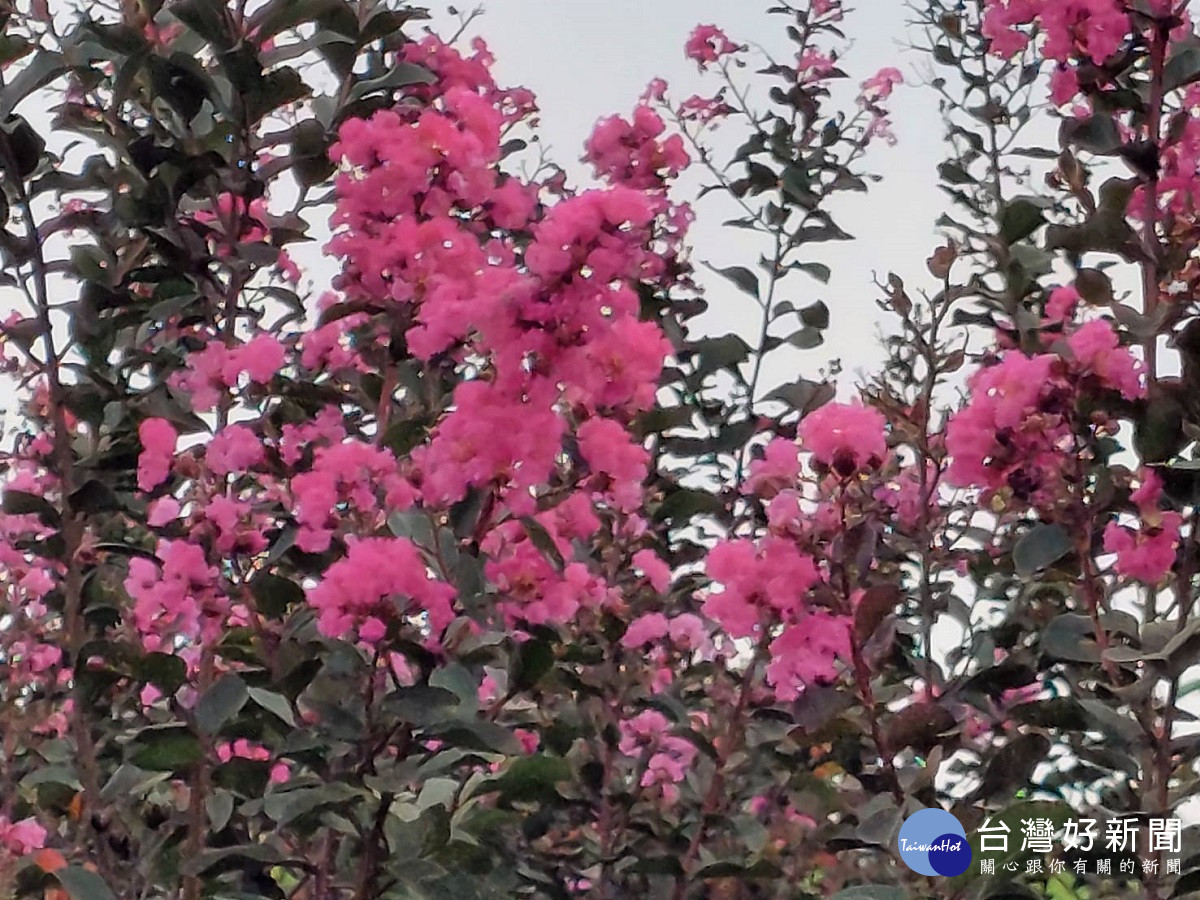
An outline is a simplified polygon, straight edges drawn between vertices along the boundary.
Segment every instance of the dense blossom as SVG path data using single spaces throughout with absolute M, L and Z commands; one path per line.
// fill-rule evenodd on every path
M 1161 509 L 1162 487 L 1160 479 L 1152 469 L 1143 474 L 1141 486 L 1130 496 L 1138 511 L 1138 528 L 1132 529 L 1112 520 L 1104 530 L 1104 550 L 1116 554 L 1115 570 L 1121 575 L 1153 585 L 1160 583 L 1175 563 L 1183 517 L 1175 511 Z
M 1145 388 L 1142 378 L 1143 366 L 1124 348 L 1120 346 L 1118 336 L 1108 320 L 1098 319 L 1084 324 L 1070 334 L 1067 343 L 1076 364 L 1083 373 L 1096 377 L 1105 387 L 1117 390 L 1127 399 L 1132 400 L 1144 396 Z
M 959 486 L 977 486 L 993 491 L 1007 486 L 1025 498 L 1052 483 L 1059 473 L 1062 450 L 1070 447 L 1072 429 L 1066 414 L 1071 399 L 1070 387 L 1060 373 L 1061 362 L 1056 355 L 1044 354 L 1031 357 L 1009 350 L 999 361 L 976 372 L 969 381 L 970 401 L 949 421 L 946 433 L 946 448 L 951 457 L 946 479 Z
M 1102 64 L 1120 49 L 1129 30 L 1129 19 L 1118 0 L 989 0 L 983 23 L 983 34 L 991 39 L 993 52 L 1005 56 L 1015 55 L 1028 47 L 1029 37 L 1022 29 L 1036 21 L 1045 35 L 1043 51 L 1047 57 L 1064 63 L 1076 57 L 1086 57 L 1096 64 Z
M 323 634 L 341 638 L 356 629 L 359 638 L 369 643 L 376 643 L 382 639 L 387 625 L 394 620 L 409 618 L 424 619 L 435 637 L 447 626 L 454 616 L 452 604 L 455 594 L 454 588 L 434 578 L 417 548 L 406 538 L 360 538 L 349 543 L 346 556 L 329 567 L 321 581 L 309 592 L 309 599 L 317 614 L 318 626 Z
M 886 457 L 885 418 L 876 410 L 858 403 L 828 403 L 804 418 L 799 426 L 802 444 L 819 464 L 833 469 L 843 476 L 879 463 Z
M 138 462 L 138 488 L 148 492 L 167 479 L 174 456 L 178 435 L 172 425 L 163 418 L 150 418 L 141 423 L 138 432 L 142 447 Z

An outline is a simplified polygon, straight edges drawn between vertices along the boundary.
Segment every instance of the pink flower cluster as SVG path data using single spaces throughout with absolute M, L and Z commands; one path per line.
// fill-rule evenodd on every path
M 694 761 L 697 753 L 696 747 L 686 739 L 669 734 L 671 723 L 662 713 L 648 708 L 632 718 L 621 722 L 619 728 L 621 737 L 618 747 L 621 753 L 640 762 L 644 760 L 644 768 L 639 783 L 642 788 L 656 788 L 665 803 L 672 804 L 678 797 L 677 784 L 683 780 Z
M 801 421 L 799 431 L 803 447 L 812 452 L 815 461 L 845 477 L 867 468 L 880 465 L 886 455 L 885 419 L 879 411 L 856 403 L 827 403 L 808 415 Z
M 167 479 L 175 454 L 175 449 L 178 436 L 173 426 L 167 420 L 159 418 L 151 418 L 143 421 L 139 426 L 138 432 L 143 451 L 139 454 L 137 475 L 139 490 L 150 491 Z
M 217 568 L 209 563 L 201 546 L 185 540 L 160 540 L 155 553 L 160 564 L 139 555 L 131 558 L 124 586 L 133 601 L 133 620 L 147 650 L 171 649 L 173 638 L 184 638 L 193 641 L 218 639 L 221 633 L 231 605 L 219 588 Z
M 410 474 L 419 501 L 439 508 L 463 499 L 473 487 L 497 496 L 494 514 L 531 515 L 537 508 L 536 497 L 555 472 L 565 439 L 574 429 L 580 453 L 592 472 L 587 485 L 598 501 L 626 510 L 637 505 L 645 472 L 645 450 L 631 442 L 625 427 L 631 415 L 650 406 L 669 346 L 656 324 L 640 320 L 636 284 L 664 277 L 673 254 L 656 237 L 683 220 L 665 200 L 666 180 L 688 162 L 677 137 L 661 140 L 662 122 L 649 107 L 639 107 L 632 123 L 616 119 L 601 123 L 588 146 L 589 156 L 614 187 L 575 194 L 544 210 L 538 203 L 538 187 L 499 170 L 501 129 L 510 119 L 509 100 L 486 75 L 485 51 L 468 60 L 428 39 L 413 58 L 444 77 L 429 88 L 426 106 L 382 111 L 365 121 L 348 120 L 332 153 L 343 161 L 331 249 L 346 263 L 337 285 L 354 304 L 412 317 L 404 342 L 420 359 L 470 358 L 483 375 L 460 384 L 428 440 L 412 453 Z M 512 229 L 530 230 L 533 240 L 514 241 Z M 325 364 L 324 350 L 307 361 Z
M 322 634 L 337 638 L 344 637 L 353 631 L 365 644 L 377 644 L 385 637 L 389 622 L 404 618 L 425 623 L 436 637 L 454 618 L 453 601 L 456 593 L 453 587 L 435 578 L 416 546 L 405 538 L 349 538 L 347 555 L 330 565 L 319 583 L 308 592 L 309 601 L 316 611 L 318 627 Z
M 671 135 L 664 140 L 659 140 L 666 128 L 660 116 L 649 106 L 643 104 L 636 107 L 631 122 L 619 116 L 611 116 L 599 121 L 586 145 L 585 161 L 591 163 L 598 177 L 608 178 L 636 189 L 654 190 L 662 188 L 665 179 L 678 175 L 690 162 L 680 134 Z
M 798 550 L 793 540 L 770 535 L 757 543 L 748 539 L 728 540 L 712 548 L 707 559 L 707 573 L 723 590 L 710 593 L 703 606 L 705 615 L 720 625 L 724 632 L 735 638 L 757 637 L 780 624 L 784 629 L 769 645 L 770 662 L 766 674 L 779 700 L 795 699 L 806 685 L 830 681 L 836 677 L 836 660 L 850 657 L 850 618 L 811 609 L 809 592 L 823 579 L 813 559 Z
M 1049 352 L 1029 357 L 1015 350 L 1006 351 L 995 363 L 977 371 L 969 380 L 970 400 L 950 421 L 946 433 L 946 448 L 951 457 L 946 480 L 961 487 L 977 486 L 990 493 L 1009 488 L 1018 499 L 1052 503 L 1062 483 L 1063 468 L 1074 452 L 1075 403 L 1081 389 L 1089 382 L 1096 388 L 1118 391 L 1128 400 L 1144 397 L 1143 365 L 1121 344 L 1109 321 L 1096 319 L 1072 331 L 1066 338 L 1067 360 Z M 1071 294 L 1055 292 L 1050 301 L 1067 307 L 1075 302 Z
M 1130 31 L 1131 23 L 1119 0 L 989 0 L 983 22 L 983 34 L 990 39 L 993 53 L 1007 57 L 1020 53 L 1029 45 L 1030 37 L 1022 28 L 1036 23 L 1045 37 L 1042 51 L 1046 57 L 1064 63 L 1084 58 L 1100 66 L 1120 49 Z
M 214 340 L 207 343 L 203 350 L 188 354 L 189 367 L 172 376 L 171 386 L 189 395 L 192 409 L 198 412 L 210 411 L 215 407 L 222 392 L 237 385 L 243 373 L 251 383 L 266 384 L 284 367 L 285 349 L 276 336 L 264 333 L 239 346 L 228 347 L 221 341 Z
M 575 494 L 557 506 L 532 518 L 550 539 L 562 563 L 561 567 L 533 540 L 528 529 L 519 521 L 508 521 L 497 526 L 485 538 L 482 547 L 488 557 L 484 570 L 486 576 L 503 597 L 502 610 L 510 623 L 549 624 L 564 624 L 572 620 L 581 609 L 597 607 L 606 601 L 608 589 L 604 581 L 591 573 L 586 564 L 574 560 L 572 541 L 592 538 L 600 525 L 585 495 Z
M 1143 472 L 1141 485 L 1130 497 L 1138 509 L 1139 525 L 1136 531 L 1112 520 L 1104 531 L 1104 550 L 1117 555 L 1115 570 L 1121 575 L 1152 585 L 1160 584 L 1174 565 L 1183 519 L 1178 512 L 1161 510 L 1162 482 L 1152 469 Z
M 717 62 L 720 58 L 737 52 L 745 48 L 740 45 L 733 43 L 725 33 L 715 25 L 709 24 L 697 25 L 690 35 L 685 45 L 685 53 L 688 58 L 697 62 L 700 68 L 704 69 L 710 64 Z

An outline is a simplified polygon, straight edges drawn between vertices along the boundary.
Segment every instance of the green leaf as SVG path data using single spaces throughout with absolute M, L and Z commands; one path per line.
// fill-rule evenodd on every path
M 816 280 L 823 284 L 828 284 L 832 274 L 830 267 L 824 264 L 815 262 L 807 263 L 795 263 L 790 267 L 802 271 L 808 274 Z
M 716 496 L 706 491 L 688 488 L 681 488 L 671 493 L 658 508 L 653 516 L 660 521 L 670 521 L 689 520 L 697 515 L 706 514 L 718 514 L 725 511 L 725 504 Z
M 1026 198 L 1017 198 L 1005 205 L 1000 216 L 1000 238 L 1005 244 L 1012 245 L 1030 236 L 1046 222 L 1044 211 L 1037 202 Z
M 1164 89 L 1168 92 L 1200 80 L 1200 44 L 1193 38 L 1177 46 L 1166 63 L 1163 75 Z
M 62 887 L 73 900 L 116 900 L 116 896 L 100 876 L 93 872 L 78 866 L 68 866 L 57 871 L 55 875 Z
M 357 792 L 348 785 L 340 783 L 331 783 L 316 787 L 296 788 L 284 791 L 272 791 L 266 795 L 263 809 L 267 816 L 281 826 L 321 807 L 344 802 L 356 796 Z
M 812 349 L 822 344 L 824 339 L 820 331 L 815 328 L 804 327 L 794 332 L 787 337 L 787 343 L 802 350 Z
M 744 339 L 734 333 L 717 337 L 701 339 L 689 345 L 688 350 L 699 357 L 699 361 L 696 365 L 696 377 L 702 379 L 721 369 L 733 370 L 750 357 L 751 349 Z
M 741 290 L 757 300 L 760 296 L 758 278 L 751 270 L 741 266 L 730 266 L 732 267 L 720 268 L 710 267 L 737 286 Z
M 416 685 L 398 688 L 384 698 L 383 707 L 388 716 L 420 727 L 450 717 L 459 702 L 459 696 L 452 691 L 444 688 L 425 685 Z
M 218 789 L 211 792 L 205 800 L 205 805 L 211 827 L 214 832 L 220 832 L 226 827 L 232 815 L 234 806 L 234 797 L 229 791 Z
M 778 867 L 767 861 L 761 859 L 748 866 L 740 860 L 723 860 L 710 863 L 697 870 L 694 879 L 733 878 L 751 879 L 758 878 L 775 878 L 779 873 Z
M 762 400 L 782 403 L 804 416 L 836 397 L 836 390 L 833 385 L 827 382 L 817 382 L 801 379 L 799 381 L 779 386 L 764 396 Z
M 263 572 L 252 578 L 249 584 L 250 591 L 256 602 L 257 611 L 270 618 L 280 618 L 290 606 L 303 604 L 305 597 L 303 589 L 290 579 L 275 574 Z
M 818 301 L 813 304 L 801 310 L 799 314 L 800 318 L 805 325 L 815 329 L 822 330 L 828 328 L 830 323 L 830 314 L 827 305 L 822 301 Z
M 154 685 L 165 696 L 172 696 L 187 679 L 187 664 L 182 658 L 168 654 L 152 651 L 134 662 L 132 666 L 132 673 L 136 679 Z
M 522 526 L 531 542 L 556 569 L 561 572 L 565 566 L 565 562 L 552 538 L 543 526 L 533 518 L 526 516 L 521 519 Z
M 352 88 L 349 97 L 351 103 L 362 99 L 377 91 L 390 90 L 415 84 L 433 84 L 437 79 L 427 68 L 408 62 L 399 62 L 385 75 L 372 79 L 360 81 Z
M 197 703 L 194 710 L 196 725 L 205 734 L 216 734 L 225 723 L 239 712 L 249 698 L 249 691 L 244 681 L 236 675 L 228 674 L 217 680 L 204 694 Z
M 1039 523 L 1020 537 L 1013 551 L 1014 564 L 1018 575 L 1026 578 L 1059 560 L 1073 549 L 1073 541 L 1062 525 Z
M 187 860 L 180 866 L 181 875 L 194 876 L 213 870 L 218 872 L 245 868 L 245 860 L 267 863 L 277 862 L 281 859 L 279 851 L 267 844 L 248 844 L 203 851 L 195 857 Z
M 274 0 L 257 9 L 251 21 L 251 29 L 260 42 L 304 23 L 314 21 L 318 23 L 318 32 L 329 30 L 355 39 L 358 35 L 357 18 L 352 7 L 343 0 Z
M 1074 613 L 1064 613 L 1051 620 L 1042 632 L 1040 640 L 1041 652 L 1054 659 L 1078 662 L 1095 663 L 1100 662 L 1100 651 L 1094 639 L 1093 624 L 1088 616 Z
M 550 800 L 556 795 L 555 785 L 572 777 L 570 766 L 565 758 L 540 753 L 515 759 L 497 778 L 487 779 L 474 794 L 498 792 L 502 801 L 530 802 Z
M 297 725 L 294 713 L 287 699 L 281 694 L 259 688 L 248 688 L 248 695 L 257 705 L 269 712 L 290 726 Z
M 513 690 L 522 691 L 532 687 L 553 668 L 555 657 L 554 649 L 548 641 L 538 638 L 532 638 L 520 644 L 510 668 L 510 686 Z
M 59 517 L 58 512 L 52 504 L 41 496 L 18 490 L 6 489 L 0 496 L 0 510 L 9 515 L 37 515 L 44 524 L 52 525 L 57 524 Z
M 226 25 L 226 20 L 221 6 L 208 0 L 181 0 L 169 6 L 169 11 L 185 25 L 218 50 L 226 50 L 233 44 Z
M 190 767 L 204 758 L 203 748 L 195 736 L 182 726 L 170 726 L 166 728 L 153 727 L 141 730 L 134 743 L 135 749 L 129 760 L 132 764 L 146 770 L 176 772 Z

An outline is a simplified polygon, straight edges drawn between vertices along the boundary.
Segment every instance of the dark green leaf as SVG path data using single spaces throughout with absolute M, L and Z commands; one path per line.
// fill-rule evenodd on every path
M 269 618 L 277 618 L 283 615 L 290 606 L 303 604 L 305 598 L 303 589 L 293 581 L 281 576 L 264 572 L 253 577 L 249 584 L 258 611 Z
M 187 679 L 187 665 L 183 659 L 173 655 L 157 652 L 150 652 L 133 663 L 133 676 L 139 680 L 153 685 L 165 696 L 172 696 Z
M 1073 543 L 1070 535 L 1061 525 L 1040 523 L 1021 536 L 1013 550 L 1013 560 L 1018 575 L 1028 577 L 1059 560 L 1073 549 Z
M 570 778 L 571 770 L 566 759 L 545 754 L 535 754 L 515 759 L 498 777 L 486 780 L 475 794 L 498 792 L 502 801 L 531 802 L 552 799 L 556 794 L 555 785 Z
M 177 772 L 188 768 L 203 759 L 204 751 L 198 740 L 182 726 L 172 726 L 168 728 L 148 728 L 141 731 L 133 745 L 135 749 L 130 758 L 132 764 L 147 770 Z
M 724 268 L 714 268 L 714 270 L 736 285 L 739 289 L 756 299 L 759 299 L 759 285 L 757 277 L 751 270 L 741 266 L 732 266 Z
M 93 872 L 78 866 L 68 866 L 55 872 L 55 876 L 63 888 L 73 900 L 116 900 L 116 896 L 100 876 Z
M 228 674 L 218 679 L 201 697 L 193 710 L 197 727 L 206 734 L 216 734 L 225 723 L 239 712 L 249 698 L 249 692 L 245 683 L 238 675 Z
M 1028 237 L 1045 223 L 1045 216 L 1041 207 L 1030 199 L 1018 198 L 1005 205 L 1000 217 L 1000 239 L 1010 246 Z
M 1064 613 L 1053 619 L 1042 632 L 1040 640 L 1041 652 L 1054 659 L 1092 663 L 1099 662 L 1100 658 L 1099 650 L 1094 638 L 1093 624 L 1088 616 L 1074 613 Z
M 660 521 L 672 521 L 678 524 L 680 520 L 687 521 L 698 515 L 706 514 L 715 515 L 725 511 L 725 504 L 716 496 L 704 490 L 681 488 L 671 493 L 655 512 L 655 518 Z
M 1164 89 L 1168 92 L 1200 80 L 1200 46 L 1194 37 L 1177 46 L 1166 63 L 1163 74 Z
M 378 91 L 390 90 L 415 84 L 431 84 L 437 79 L 430 71 L 421 66 L 407 62 L 399 62 L 386 74 L 374 79 L 359 81 L 350 91 L 350 102 L 355 102 Z
M 20 102 L 32 93 L 65 73 L 67 68 L 64 58 L 59 52 L 42 50 L 10 80 L 0 92 L 0 121 L 6 120 Z
M 804 324 L 812 328 L 820 330 L 828 328 L 830 323 L 830 316 L 828 307 L 822 300 L 817 302 L 807 307 L 800 311 L 799 315 Z
M 249 698 L 262 708 L 271 713 L 287 724 L 294 727 L 296 723 L 295 715 L 287 698 L 280 694 L 260 688 L 248 688 Z

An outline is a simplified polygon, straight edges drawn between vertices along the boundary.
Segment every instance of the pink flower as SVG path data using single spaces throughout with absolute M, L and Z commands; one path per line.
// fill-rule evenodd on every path
M 639 190 L 663 190 L 666 180 L 679 174 L 690 162 L 680 135 L 672 135 L 660 141 L 665 127 L 658 113 L 645 104 L 635 108 L 632 123 L 618 116 L 607 117 L 597 124 L 586 146 L 585 161 L 591 162 L 598 177 Z
M 1109 522 L 1104 533 L 1104 550 L 1117 555 L 1115 569 L 1119 574 L 1153 585 L 1158 585 L 1174 566 L 1183 518 L 1178 512 L 1160 510 L 1159 505 L 1162 494 L 1162 481 L 1154 470 L 1146 469 L 1141 473 L 1142 483 L 1131 495 L 1130 499 L 1138 508 L 1140 521 L 1138 531 L 1122 526 L 1116 521 Z
M 776 697 L 782 701 L 795 700 L 807 685 L 831 682 L 836 676 L 835 659 L 849 659 L 851 653 L 850 636 L 851 618 L 817 612 L 804 617 L 799 624 L 790 626 L 772 642 L 769 649 L 771 660 L 767 668 L 767 680 L 775 689 Z
M 1143 527 L 1136 532 L 1111 521 L 1104 531 L 1104 551 L 1117 554 L 1115 569 L 1120 574 L 1151 585 L 1159 584 L 1171 569 L 1175 562 L 1182 519 L 1178 513 L 1166 512 L 1161 514 L 1158 527 L 1147 527 L 1143 522 Z
M 680 648 L 685 650 L 707 652 L 711 651 L 712 645 L 709 637 L 708 628 L 700 617 L 690 613 L 685 613 L 671 619 L 668 624 L 668 632 L 671 642 Z
M 758 544 L 748 539 L 729 540 L 713 547 L 707 559 L 707 574 L 724 589 L 709 595 L 704 605 L 705 615 L 722 626 L 731 637 L 750 637 L 756 633 L 764 621 L 793 618 L 803 615 L 807 593 L 821 579 L 812 558 L 799 552 L 792 540 L 768 536 Z
M 29 817 L 11 824 L 5 817 L 0 816 L 0 842 L 10 853 L 20 856 L 27 855 L 33 851 L 44 847 L 48 832 L 36 819 Z
M 885 419 L 879 411 L 856 402 L 847 404 L 829 403 L 812 412 L 801 421 L 799 431 L 803 445 L 820 464 L 833 469 L 844 477 L 862 469 L 878 465 L 886 455 Z
M 181 511 L 181 506 L 175 498 L 168 496 L 164 496 L 151 503 L 148 509 L 148 524 L 153 527 L 160 527 L 178 518 Z
M 952 417 L 947 427 L 945 443 L 952 460 L 945 474 L 948 482 L 961 487 L 976 486 L 995 492 L 1007 486 L 1018 498 L 1029 499 L 1051 493 L 1062 477 L 1064 446 L 1069 447 L 1073 434 L 1069 417 L 1074 396 L 1073 388 L 1061 375 L 1062 360 L 1050 353 L 1029 357 L 1011 350 L 996 364 L 978 370 L 969 380 L 970 395 L 969 404 Z
M 1056 287 L 1050 294 L 1045 307 L 1045 317 L 1047 321 L 1060 323 L 1072 316 L 1081 299 L 1077 289 L 1072 285 Z
M 783 438 L 775 437 L 767 444 L 762 458 L 752 460 L 749 467 L 749 477 L 746 483 L 747 489 L 764 498 L 770 499 L 783 490 L 794 487 L 798 482 L 801 470 L 798 449 L 794 442 Z
M 1043 50 L 1047 57 L 1064 62 L 1077 55 L 1085 56 L 1098 65 L 1102 65 L 1121 48 L 1130 30 L 1130 22 L 1118 0 L 1047 0 L 1041 8 L 1040 22 L 1047 36 Z
M 698 63 L 702 70 L 721 57 L 742 50 L 741 46 L 733 43 L 721 29 L 714 25 L 698 25 L 691 34 L 685 46 L 685 55 Z
M 671 580 L 671 568 L 659 556 L 649 549 L 644 549 L 636 552 L 633 556 L 633 563 L 644 575 L 654 589 L 660 594 L 666 593 L 670 586 Z
M 669 627 L 666 617 L 660 613 L 651 613 L 640 617 L 631 622 L 621 640 L 621 645 L 628 649 L 635 649 L 650 643 L 656 642 L 667 636 Z
M 168 478 L 178 436 L 170 422 L 161 418 L 148 418 L 139 425 L 138 434 L 143 449 L 139 455 L 137 476 L 139 488 L 143 491 L 150 491 Z
M 360 640 L 381 639 L 380 624 L 398 618 L 424 614 L 435 634 L 440 634 L 454 617 L 452 602 L 456 592 L 452 586 L 431 577 L 427 565 L 416 547 L 405 538 L 358 538 L 350 540 L 347 555 L 330 566 L 316 586 L 308 592 L 309 602 L 317 612 L 318 630 L 327 637 L 340 638 L 356 627 Z
M 1128 400 L 1137 399 L 1145 395 L 1145 387 L 1142 380 L 1144 366 L 1134 358 L 1128 349 L 1120 346 L 1119 339 L 1110 322 L 1104 319 L 1097 319 L 1082 325 L 1067 338 L 1067 344 L 1075 359 L 1076 364 L 1086 373 L 1097 377 L 1105 386 L 1119 391 Z
M 886 67 L 881 69 L 874 75 L 862 82 L 860 96 L 865 100 L 873 104 L 888 99 L 896 86 L 903 84 L 903 74 L 896 67 Z
M 1069 105 L 1080 92 L 1080 86 L 1077 71 L 1074 67 L 1067 65 L 1059 65 L 1050 76 L 1050 95 L 1052 103 L 1059 107 Z
M 605 476 L 607 483 L 606 492 L 611 494 L 624 509 L 629 510 L 636 508 L 642 497 L 641 486 L 647 474 L 648 455 L 644 447 L 634 441 L 626 430 L 614 420 L 602 418 L 592 418 L 580 425 L 577 432 L 580 453 L 593 473 Z
M 221 476 L 248 471 L 264 459 L 264 451 L 260 440 L 248 427 L 241 425 L 229 425 L 216 434 L 207 448 L 205 459 L 210 469 L 216 474 Z

